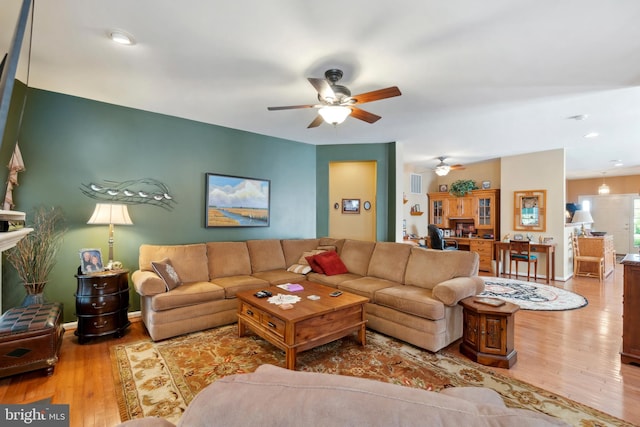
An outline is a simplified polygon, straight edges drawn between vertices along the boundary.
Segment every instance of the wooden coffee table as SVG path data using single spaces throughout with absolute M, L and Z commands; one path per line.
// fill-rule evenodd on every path
M 343 291 L 342 295 L 335 297 L 330 296 L 336 289 L 309 281 L 301 281 L 304 291 L 290 292 L 275 286 L 267 288 L 274 296 L 280 293 L 300 296 L 301 300 L 293 305 L 292 309 L 284 310 L 278 305 L 269 303 L 267 298 L 256 298 L 255 290 L 238 292 L 238 336 L 244 336 L 247 328 L 277 347 L 285 351 L 287 369 L 295 370 L 297 353 L 328 343 L 356 332 L 358 341 L 364 346 L 366 342 L 366 323 L 364 306 L 370 299 Z M 311 295 L 316 295 L 321 298 L 317 300 L 307 299 Z

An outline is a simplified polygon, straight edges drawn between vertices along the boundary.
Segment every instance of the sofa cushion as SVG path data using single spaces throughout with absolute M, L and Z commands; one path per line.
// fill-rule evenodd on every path
M 373 251 L 369 265 L 367 275 L 401 283 L 403 282 L 407 263 L 411 250 L 411 246 L 403 243 L 385 242 L 377 242 Z
M 315 273 L 313 271 L 307 274 L 307 280 L 326 285 L 333 287 L 338 287 L 339 284 L 346 281 L 358 279 L 362 277 L 362 276 L 351 273 L 341 274 L 332 276 L 328 276 L 324 274 L 320 273 Z
M 183 283 L 198 282 L 205 282 L 209 280 L 207 252 L 207 246 L 203 243 L 198 244 L 180 245 L 154 245 L 144 244 L 140 246 L 139 253 L 139 266 L 140 270 L 153 271 L 151 261 L 160 261 L 166 258 L 171 259 L 172 264 Z
M 306 278 L 304 275 L 291 272 L 284 269 L 276 269 L 278 270 L 263 271 L 255 273 L 252 276 L 266 281 L 273 285 L 288 283 L 298 283 L 305 280 Z
M 532 426 L 569 425 L 558 419 L 532 411 L 506 407 L 496 392 L 487 388 L 467 394 L 462 398 L 420 389 L 363 378 L 322 373 L 293 371 L 269 365 L 262 365 L 253 373 L 226 376 L 206 387 L 194 398 L 179 421 L 178 426 L 198 427 L 211 426 L 250 426 L 254 425 L 288 427 L 323 426 L 467 426 Z
M 380 290 L 375 293 L 373 301 L 377 304 L 391 308 L 405 313 L 424 318 L 434 320 L 443 319 L 445 314 L 444 304 L 440 301 L 433 298 L 431 290 L 414 286 L 400 285 L 401 286 L 388 287 Z
M 235 298 L 237 293 L 238 292 L 246 290 L 258 290 L 263 289 L 269 286 L 269 282 L 260 278 L 247 275 L 234 276 L 220 277 L 212 279 L 212 283 L 223 288 L 225 293 L 225 298 Z
M 242 275 L 251 275 L 251 265 L 248 248 L 245 242 L 209 242 L 206 244 L 208 259 L 208 267 L 209 275 L 211 279 L 215 278 Z
M 286 270 L 285 258 L 280 240 L 272 239 L 266 240 L 250 240 L 246 242 L 249 251 L 252 273 L 281 269 Z
M 164 282 L 166 287 L 166 291 L 169 291 L 177 287 L 182 283 L 169 258 L 166 258 L 161 261 L 157 262 L 153 261 L 151 263 L 153 269 Z
M 319 238 L 318 249 L 332 250 L 336 250 L 340 254 L 344 245 L 345 239 L 339 239 L 327 237 Z
M 347 268 L 341 260 L 337 252 L 333 251 L 327 251 L 313 256 L 312 260 L 319 265 L 324 273 L 329 276 L 348 273 Z
M 360 278 L 341 282 L 337 287 L 342 290 L 367 297 L 373 302 L 374 300 L 374 294 L 380 290 L 388 287 L 399 286 L 403 284 L 382 279 L 371 277 L 362 277 Z
M 319 239 L 312 238 L 314 239 L 285 239 L 281 241 L 282 248 L 285 259 L 285 263 L 287 267 L 293 264 L 303 264 L 298 261 L 303 253 L 304 252 L 312 251 L 318 247 Z
M 174 308 L 200 304 L 204 302 L 216 300 L 221 300 L 225 298 L 225 293 L 223 288 L 210 282 L 198 282 L 186 283 L 168 292 L 159 294 L 152 298 L 151 304 L 151 308 L 156 311 L 162 311 Z
M 346 239 L 342 246 L 342 250 L 339 252 L 341 259 L 350 273 L 354 273 L 363 276 L 367 276 L 371 255 L 375 247 L 375 242 Z
M 411 253 L 407 265 L 404 283 L 407 285 L 413 285 L 425 288 L 432 289 L 439 283 L 458 277 L 466 277 L 477 276 L 479 265 L 479 256 L 476 252 L 462 251 L 446 251 L 427 249 L 416 247 L 411 247 Z

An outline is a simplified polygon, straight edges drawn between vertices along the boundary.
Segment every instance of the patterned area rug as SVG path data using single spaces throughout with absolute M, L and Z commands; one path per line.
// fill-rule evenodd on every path
M 586 306 L 588 302 L 586 298 L 578 294 L 559 288 L 547 285 L 536 283 L 504 278 L 490 277 L 484 278 L 485 286 L 485 291 L 480 295 L 504 300 L 519 305 L 521 309 L 529 310 L 552 311 L 556 311 L 576 309 Z
M 261 364 L 285 365 L 284 353 L 259 337 L 251 335 L 238 338 L 236 325 L 230 325 L 155 343 L 150 341 L 112 346 L 111 353 L 118 400 L 122 421 L 147 416 L 159 416 L 176 423 L 188 405 L 198 392 L 217 379 L 230 374 L 253 372 Z M 462 386 L 482 386 L 494 389 L 502 396 L 508 406 L 534 410 L 561 418 L 574 426 L 628 426 L 632 425 L 591 408 L 536 387 L 492 372 L 488 368 L 446 353 L 434 354 L 371 331 L 367 331 L 367 345 L 363 348 L 351 336 L 299 354 L 297 360 L 297 370 L 363 377 L 437 392 L 444 388 Z

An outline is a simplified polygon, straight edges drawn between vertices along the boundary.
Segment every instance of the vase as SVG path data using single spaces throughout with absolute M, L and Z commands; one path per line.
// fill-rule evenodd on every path
M 24 286 L 27 293 L 22 303 L 22 307 L 24 307 L 35 304 L 42 304 L 46 303 L 44 295 L 44 289 L 46 282 L 41 283 L 25 283 Z

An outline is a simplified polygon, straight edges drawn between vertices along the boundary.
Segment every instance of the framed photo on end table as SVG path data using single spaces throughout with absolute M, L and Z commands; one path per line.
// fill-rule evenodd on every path
M 94 248 L 85 248 L 80 250 L 80 265 L 82 274 L 90 274 L 104 271 L 104 268 L 100 249 Z

